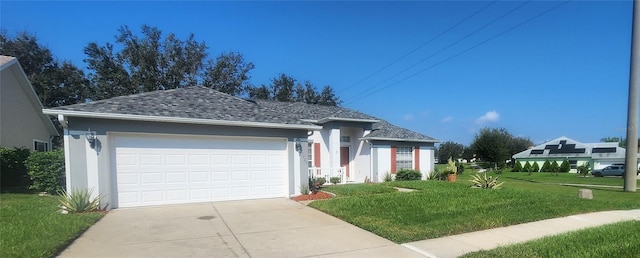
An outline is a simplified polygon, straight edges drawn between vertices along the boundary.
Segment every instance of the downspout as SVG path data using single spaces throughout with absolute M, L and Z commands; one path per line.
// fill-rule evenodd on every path
M 48 151 L 52 151 L 52 142 L 55 137 L 56 136 L 50 136 L 49 139 Z

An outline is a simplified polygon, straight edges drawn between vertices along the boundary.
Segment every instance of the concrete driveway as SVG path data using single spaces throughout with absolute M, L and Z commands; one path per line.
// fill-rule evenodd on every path
M 60 257 L 424 257 L 419 254 L 376 235 L 299 203 L 284 198 L 272 199 L 237 201 L 122 209 L 113 210 L 88 230 L 70 246 L 61 253 Z

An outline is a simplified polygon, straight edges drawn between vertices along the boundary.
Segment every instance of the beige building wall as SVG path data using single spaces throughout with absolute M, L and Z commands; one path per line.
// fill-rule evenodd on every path
M 17 78 L 25 75 L 15 72 L 15 67 L 10 67 L 1 71 L 0 78 L 0 146 L 5 147 L 25 147 L 34 151 L 34 140 L 45 142 L 50 150 L 50 134 L 47 129 L 47 125 L 43 121 L 39 107 L 40 103 L 33 103 L 27 94 L 32 94 L 34 93 L 25 91 L 25 88 Z M 17 64 L 12 65 L 17 66 Z

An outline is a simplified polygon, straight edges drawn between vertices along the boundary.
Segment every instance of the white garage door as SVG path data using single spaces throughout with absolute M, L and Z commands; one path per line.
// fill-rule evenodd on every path
M 117 188 L 117 207 L 127 207 L 166 204 L 281 197 L 286 196 L 288 179 L 287 174 L 286 139 L 189 137 L 185 136 L 139 136 L 121 135 L 114 138 Z

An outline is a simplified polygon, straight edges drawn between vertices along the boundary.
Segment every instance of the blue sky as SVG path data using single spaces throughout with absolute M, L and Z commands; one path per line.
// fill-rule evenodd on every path
M 0 27 L 10 33 L 26 30 L 37 35 L 40 41 L 51 49 L 56 57 L 71 61 L 79 67 L 85 67 L 83 49 L 89 42 L 113 42 L 118 28 L 124 24 L 137 32 L 142 24 L 156 26 L 166 34 L 174 33 L 183 39 L 190 33 L 207 44 L 212 58 L 224 51 L 239 51 L 257 67 L 251 72 L 251 84 L 259 85 L 284 72 L 300 81 L 309 80 L 317 86 L 331 85 L 344 101 L 343 105 L 387 120 L 393 123 L 441 140 L 469 144 L 481 127 L 505 127 L 514 135 L 528 137 L 537 144 L 563 135 L 582 142 L 594 142 L 606 136 L 625 136 L 631 31 L 632 1 L 494 1 L 332 2 L 222 2 L 200 1 L 191 2 L 151 1 L 64 2 L 48 1 L 15 2 L 4 0 L 0 5 Z

